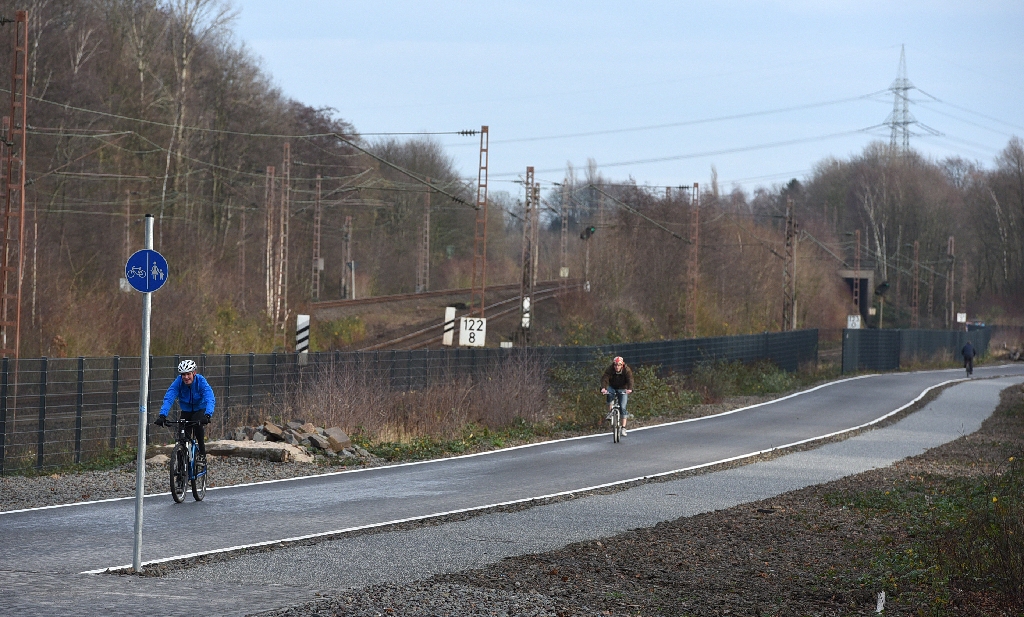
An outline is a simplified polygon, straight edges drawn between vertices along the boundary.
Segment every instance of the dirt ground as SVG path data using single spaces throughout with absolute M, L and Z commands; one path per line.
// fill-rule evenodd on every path
M 771 499 L 633 531 L 599 542 L 580 543 L 547 553 L 507 559 L 488 568 L 435 578 L 440 581 L 482 588 L 524 592 L 533 590 L 556 599 L 559 615 L 677 615 L 681 616 L 842 615 L 875 615 L 879 589 L 865 585 L 863 576 L 872 570 L 877 547 L 887 545 L 897 550 L 908 541 L 907 533 L 898 517 L 874 517 L 856 509 L 849 509 L 826 497 L 850 492 L 884 490 L 905 481 L 994 473 L 1024 449 L 1024 414 L 1008 415 L 1005 410 L 1024 402 L 1024 392 L 1017 389 L 1004 395 L 1003 404 L 978 432 L 888 467 L 790 493 Z M 914 590 L 890 590 L 883 615 L 1024 615 L 1024 607 L 1011 599 L 975 591 L 953 589 L 953 604 L 943 613 L 935 613 Z

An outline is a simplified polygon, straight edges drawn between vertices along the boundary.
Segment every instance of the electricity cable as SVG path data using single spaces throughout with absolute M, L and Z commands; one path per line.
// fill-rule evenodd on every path
M 868 99 L 888 91 L 887 89 L 867 94 L 843 99 L 751 112 L 654 125 L 624 128 L 555 135 L 496 140 L 492 143 L 498 144 L 531 142 L 617 134 L 655 130 L 712 123 L 804 110 Z
M 682 160 L 714 156 L 774 148 L 825 140 L 865 133 L 887 125 L 879 124 L 869 127 L 814 137 L 793 139 L 750 146 L 746 146 L 710 151 L 636 160 L 602 164 L 601 168 L 618 167 Z M 539 170 L 535 173 L 556 173 L 564 170 L 552 168 Z M 494 173 L 494 177 L 508 177 L 519 172 Z

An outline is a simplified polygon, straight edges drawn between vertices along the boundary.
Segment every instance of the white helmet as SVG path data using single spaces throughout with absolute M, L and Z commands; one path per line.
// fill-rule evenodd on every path
M 188 373 L 196 371 L 197 366 L 194 360 L 183 360 L 178 364 L 177 369 L 178 373 L 181 374 Z

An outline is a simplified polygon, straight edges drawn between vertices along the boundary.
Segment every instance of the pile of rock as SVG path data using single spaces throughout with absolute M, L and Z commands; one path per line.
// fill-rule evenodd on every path
M 268 420 L 263 425 L 255 427 L 238 427 L 227 435 L 228 439 L 237 442 L 276 442 L 304 448 L 314 454 L 321 454 L 330 457 L 349 457 L 372 458 L 371 454 L 360 446 L 354 445 L 344 430 L 338 427 L 323 428 L 300 420 L 293 420 L 282 426 Z
M 362 447 L 355 445 L 344 431 L 339 427 L 323 428 L 304 421 L 293 420 L 282 427 L 268 420 L 262 426 L 250 427 L 240 426 L 229 432 L 226 438 L 205 443 L 207 455 L 251 458 L 279 462 L 314 463 L 317 455 L 333 459 L 344 458 L 358 459 L 363 464 L 371 463 L 375 457 Z M 147 461 L 154 463 L 166 463 L 166 458 L 173 450 L 174 444 L 152 445 L 147 447 Z

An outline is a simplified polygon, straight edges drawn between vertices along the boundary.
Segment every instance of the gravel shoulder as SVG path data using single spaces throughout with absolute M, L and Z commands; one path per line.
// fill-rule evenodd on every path
M 943 479 L 998 474 L 1011 456 L 1020 456 L 1024 446 L 1024 389 L 1016 387 L 1004 392 L 1001 406 L 978 431 L 889 466 L 756 502 L 662 523 L 594 541 L 578 542 L 557 550 L 508 558 L 487 567 L 436 576 L 404 585 L 386 584 L 322 594 L 317 600 L 286 609 L 260 613 L 265 617 L 497 615 L 575 616 L 598 615 L 762 616 L 767 615 L 877 615 L 877 589 L 864 585 L 865 575 L 878 568 L 876 550 L 881 546 L 899 546 L 907 541 L 906 523 L 897 516 L 879 516 L 843 506 L 834 496 L 888 490 L 901 483 L 920 481 L 941 483 Z M 953 602 L 942 611 L 921 604 L 918 596 L 890 596 L 884 615 L 961 615 L 1022 616 L 1024 608 L 1011 599 L 959 588 L 952 592 Z

